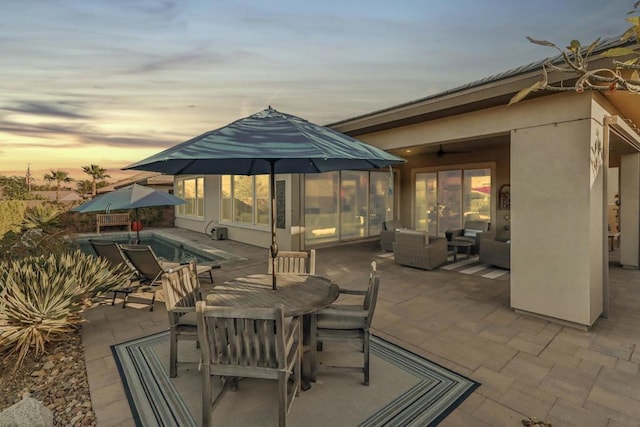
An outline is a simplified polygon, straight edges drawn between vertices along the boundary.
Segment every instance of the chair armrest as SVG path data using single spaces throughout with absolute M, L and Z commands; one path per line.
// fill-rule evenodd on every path
M 289 325 L 288 330 L 286 334 L 285 341 L 285 351 L 288 353 L 293 346 L 295 342 L 295 336 L 299 336 L 300 332 L 301 322 L 301 316 L 296 316 L 298 317 L 293 317 Z
M 340 288 L 340 289 L 339 293 L 343 294 L 352 295 L 366 295 L 367 291 L 365 290 L 358 290 L 346 289 Z
M 347 318 L 366 318 L 369 314 L 368 310 L 360 309 L 356 310 L 341 310 L 338 312 L 336 312 L 336 316 Z
M 182 313 L 182 314 L 191 312 L 195 312 L 195 307 L 174 307 L 173 309 L 169 310 L 170 312 L 175 313 Z
M 450 241 L 452 237 L 462 236 L 464 233 L 464 229 L 447 229 L 449 230 L 445 230 L 445 235 L 447 240 Z

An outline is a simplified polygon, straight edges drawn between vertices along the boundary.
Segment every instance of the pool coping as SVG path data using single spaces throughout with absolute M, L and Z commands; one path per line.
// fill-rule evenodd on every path
M 189 250 L 197 254 L 207 258 L 215 257 L 217 259 L 200 263 L 203 265 L 218 265 L 229 262 L 243 261 L 247 260 L 247 258 L 225 251 L 207 246 L 186 238 L 159 229 L 157 230 L 146 230 L 140 231 L 140 238 L 151 237 L 172 244 L 182 245 Z M 74 235 L 73 239 L 77 241 L 85 241 L 91 239 L 105 240 L 130 239 L 136 239 L 136 232 L 118 231 L 106 233 L 79 233 Z

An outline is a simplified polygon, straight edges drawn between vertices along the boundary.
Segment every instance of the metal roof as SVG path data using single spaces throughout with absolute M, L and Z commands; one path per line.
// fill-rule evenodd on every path
M 553 57 L 549 57 L 496 74 L 450 89 L 421 98 L 354 117 L 329 124 L 327 126 L 331 127 L 346 123 L 351 121 L 365 118 L 418 104 L 467 90 L 483 86 L 492 83 L 537 71 L 541 71 L 543 65 L 546 61 L 550 61 L 556 65 L 564 62 L 561 53 Z M 632 45 L 636 43 L 636 39 L 630 39 L 624 42 L 620 40 L 620 36 L 616 37 L 601 40 L 591 55 L 593 57 L 611 48 Z M 584 50 L 588 49 L 587 45 Z

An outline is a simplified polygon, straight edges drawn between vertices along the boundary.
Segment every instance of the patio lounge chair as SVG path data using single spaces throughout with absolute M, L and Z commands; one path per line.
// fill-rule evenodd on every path
M 181 263 L 163 261 L 159 260 L 150 245 L 125 245 L 121 244 L 119 246 L 126 257 L 136 269 L 139 273 L 141 279 L 149 284 L 157 284 L 163 272 L 168 269 L 175 268 Z M 214 282 L 212 270 L 221 267 L 218 265 L 210 265 L 198 264 L 196 267 L 198 276 L 208 273 L 211 283 Z
M 364 385 L 369 385 L 370 377 L 370 354 L 369 350 L 370 328 L 376 305 L 379 286 L 379 279 L 376 272 L 376 263 L 372 261 L 368 288 L 362 291 L 343 289 L 339 290 L 342 294 L 353 295 L 359 295 L 363 297 L 362 303 L 357 305 L 333 304 L 317 313 L 317 340 L 319 348 L 324 348 L 324 343 L 330 341 L 337 342 L 356 343 L 363 354 L 363 364 L 359 366 L 328 365 L 323 368 L 330 370 L 350 370 L 364 373 Z M 311 372 L 313 378 L 316 372 Z
M 122 308 L 126 307 L 127 300 L 128 296 L 136 290 L 140 288 L 138 273 L 131 263 L 129 261 L 123 254 L 118 244 L 114 241 L 98 240 L 90 239 L 89 243 L 97 256 L 106 259 L 110 264 L 112 269 L 123 268 L 130 269 L 131 275 L 127 283 L 120 287 L 112 290 L 113 296 L 111 305 L 115 305 L 115 300 L 118 294 L 124 294 Z
M 196 302 L 201 300 L 200 291 L 194 263 L 179 266 L 179 267 L 162 275 L 162 282 L 167 312 L 169 318 L 170 338 L 170 378 L 177 377 L 178 340 L 198 340 L 197 321 L 195 310 Z
M 286 326 L 283 313 L 284 307 L 281 303 L 274 308 L 252 308 L 208 306 L 200 300 L 196 305 L 199 338 L 202 352 L 202 426 L 211 426 L 212 410 L 237 378 L 255 378 L 275 380 L 278 382 L 279 417 L 279 426 L 285 426 L 288 412 L 295 397 L 299 392 L 301 380 L 301 361 L 302 329 L 300 317 L 294 317 L 290 323 Z M 213 382 L 222 379 L 222 389 L 216 396 L 212 396 Z M 266 420 L 256 420 L 256 424 L 265 424 Z
M 312 250 L 306 251 L 279 251 L 276 257 L 276 273 L 291 273 L 315 275 L 315 250 Z M 272 257 L 269 254 L 268 267 L 268 274 L 271 274 L 273 269 Z

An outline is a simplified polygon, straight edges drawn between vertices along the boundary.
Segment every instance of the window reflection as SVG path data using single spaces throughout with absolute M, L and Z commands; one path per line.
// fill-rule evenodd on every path
M 382 222 L 393 217 L 393 176 L 386 172 L 350 171 L 343 171 L 318 174 L 309 174 L 305 176 L 305 243 L 313 244 L 360 238 L 379 234 Z

